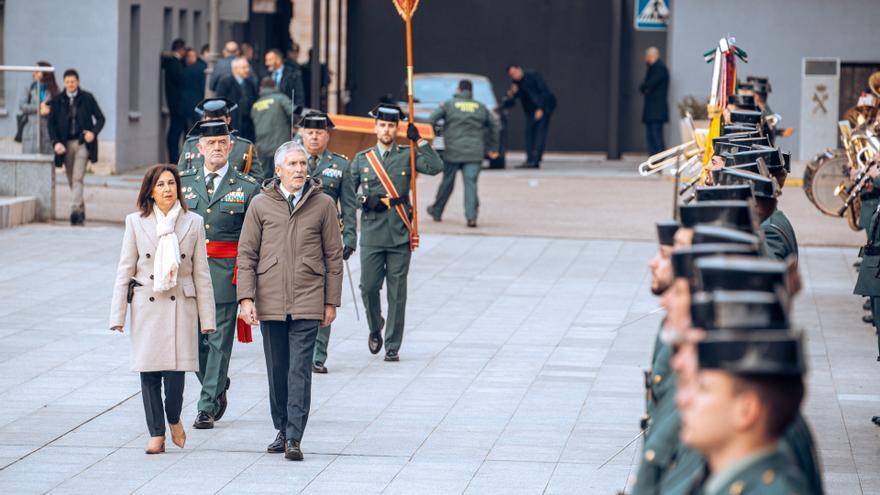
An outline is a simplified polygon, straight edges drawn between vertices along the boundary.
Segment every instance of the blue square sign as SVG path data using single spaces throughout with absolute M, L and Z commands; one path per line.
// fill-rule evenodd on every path
M 634 25 L 636 30 L 644 30 L 661 31 L 666 30 L 668 24 L 670 13 L 668 5 L 668 0 L 637 0 L 634 4 Z

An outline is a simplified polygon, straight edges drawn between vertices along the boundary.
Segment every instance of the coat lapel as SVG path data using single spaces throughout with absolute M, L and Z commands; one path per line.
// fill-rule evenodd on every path
M 227 170 L 226 174 L 221 178 L 216 190 L 214 192 L 213 197 L 210 198 L 209 202 L 209 206 L 212 206 L 216 203 L 227 193 L 231 191 L 231 186 L 235 184 L 235 179 L 233 178 L 234 170 L 232 166 L 230 165 Z
M 158 245 L 158 241 L 156 233 L 156 221 L 155 214 L 151 213 L 148 217 L 138 217 L 139 221 L 138 224 L 143 234 L 149 241 L 155 251 Z
M 178 242 L 182 241 L 192 225 L 193 221 L 191 215 L 187 212 L 181 211 L 178 217 L 175 227 L 175 233 L 178 238 Z

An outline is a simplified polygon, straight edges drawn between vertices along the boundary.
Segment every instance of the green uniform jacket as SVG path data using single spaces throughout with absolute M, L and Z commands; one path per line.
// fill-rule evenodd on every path
M 251 117 L 254 123 L 257 149 L 259 156 L 263 156 L 268 169 L 274 162 L 274 154 L 278 147 L 284 143 L 291 140 L 291 101 L 289 97 L 282 94 L 273 88 L 260 88 L 260 97 L 253 105 L 251 109 Z M 264 174 L 267 178 L 273 171 L 266 170 Z
M 646 387 L 648 390 L 650 399 L 647 402 L 646 410 L 649 417 L 654 417 L 657 406 L 667 400 L 672 399 L 674 402 L 674 396 L 676 388 L 676 377 L 670 362 L 672 355 L 672 346 L 666 343 L 661 340 L 660 331 L 658 333 L 655 344 L 651 369 L 646 378 Z
M 259 159 L 256 148 L 251 141 L 237 135 L 235 132 L 231 135 L 233 143 L 233 147 L 229 155 L 228 161 L 232 167 L 239 171 L 244 171 L 244 170 L 250 155 L 251 164 L 250 175 L 260 182 L 265 178 L 270 177 L 274 174 L 273 170 L 265 170 Z M 201 170 L 204 165 L 204 158 L 199 152 L 196 146 L 198 142 L 198 137 L 190 137 L 184 143 L 183 148 L 178 163 L 178 167 L 181 171 L 191 169 Z
M 444 144 L 443 157 L 446 161 L 456 163 L 481 163 L 485 153 L 489 151 L 497 151 L 499 140 L 499 126 L 493 114 L 482 104 L 473 100 L 471 91 L 462 91 L 455 94 L 453 98 L 443 103 L 431 114 L 430 119 L 435 125 L 440 119 L 444 119 L 443 134 Z
M 260 187 L 254 178 L 237 171 L 230 166 L 226 174 L 220 181 L 213 197 L 209 198 L 206 187 L 203 168 L 192 169 L 181 172 L 181 184 L 187 208 L 203 217 L 207 243 L 218 241 L 229 241 L 238 242 L 246 211 L 251 201 L 260 192 Z M 208 258 L 216 304 L 233 303 L 237 302 L 236 289 L 232 282 L 236 258 Z
M 863 229 L 868 229 L 870 226 L 872 217 L 880 202 L 880 176 L 873 179 L 874 191 L 860 194 L 860 200 L 861 204 L 859 213 L 858 226 Z
M 761 224 L 761 228 L 764 234 L 765 238 L 766 251 L 770 257 L 779 260 L 785 260 L 790 256 L 798 257 L 798 248 L 796 236 L 793 227 L 787 218 L 781 210 L 777 209 L 765 220 Z
M 359 152 L 354 158 L 349 169 L 352 180 L 347 182 L 350 192 L 343 195 L 343 201 L 350 203 L 347 207 L 343 205 L 344 225 L 356 226 L 356 212 L 363 197 L 374 195 L 385 196 L 387 193 L 365 156 L 370 149 L 375 150 L 400 197 L 405 198 L 404 208 L 409 218 L 412 219 L 412 209 L 409 198 L 411 175 L 409 146 L 394 144 L 383 161 L 380 150 L 375 147 Z M 371 211 L 362 213 L 360 242 L 361 246 L 396 247 L 409 243 L 409 232 L 394 207 L 382 212 Z M 434 149 L 428 143 L 417 146 L 416 168 L 419 173 L 435 175 L 443 170 L 443 161 Z
M 863 257 L 854 291 L 856 295 L 880 297 L 880 262 L 880 226 L 877 221 L 880 219 L 875 210 L 868 232 L 868 241 L 864 248 Z
M 782 495 L 805 494 L 811 493 L 800 471 L 788 455 L 778 448 L 767 455 L 736 469 L 736 471 L 720 473 L 723 478 L 713 489 L 709 489 L 706 482 L 694 487 L 691 493 L 703 495 L 728 495 L 732 494 L 749 495 Z
M 352 175 L 348 171 L 350 164 L 348 159 L 343 155 L 325 150 L 314 162 L 310 157 L 308 173 L 310 177 L 319 178 L 323 192 L 331 197 L 340 209 L 348 208 L 357 204 L 356 198 L 342 199 L 343 195 L 352 194 L 353 189 L 349 183 L 352 179 Z M 355 250 L 357 243 L 356 226 L 342 222 L 343 244 Z M 345 217 L 341 213 L 340 218 Z

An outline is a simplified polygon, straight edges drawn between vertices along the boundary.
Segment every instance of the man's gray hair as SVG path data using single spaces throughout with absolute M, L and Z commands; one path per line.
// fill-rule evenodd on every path
M 234 58 L 231 64 L 232 67 L 235 68 L 241 67 L 246 65 L 249 66 L 249 61 L 245 58 L 241 56 L 237 56 L 239 57 Z
M 299 143 L 295 141 L 288 141 L 278 147 L 274 155 L 274 162 L 276 166 L 282 164 L 286 156 L 289 154 L 297 152 L 303 153 L 304 156 L 308 157 L 308 154 L 304 147 Z

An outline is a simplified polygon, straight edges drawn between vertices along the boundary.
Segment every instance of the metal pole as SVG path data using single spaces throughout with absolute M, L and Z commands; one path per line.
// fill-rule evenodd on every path
M 212 77 L 216 63 L 219 57 L 219 4 L 220 0 L 209 0 L 209 50 L 208 63 L 205 72 L 205 97 L 213 95 L 210 85 L 210 81 Z
M 311 86 L 310 95 L 311 100 L 309 106 L 310 108 L 320 109 L 321 76 L 320 71 L 320 57 L 321 5 L 321 0 L 313 0 L 312 23 L 312 42 L 310 66 L 311 74 L 310 82 Z
M 36 153 L 41 155 L 41 109 L 42 105 L 41 92 L 41 80 L 37 80 L 36 89 L 37 106 L 36 117 Z
M 343 108 L 343 96 L 342 63 L 342 17 L 342 0 L 337 0 L 337 17 L 336 56 L 336 90 L 337 107 L 336 112 L 343 115 L 345 112 Z

